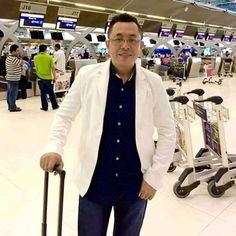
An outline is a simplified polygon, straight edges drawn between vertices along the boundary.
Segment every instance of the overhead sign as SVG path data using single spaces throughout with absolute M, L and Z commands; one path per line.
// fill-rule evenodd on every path
M 47 6 L 43 5 L 35 4 L 27 3 L 23 3 L 23 1 L 20 5 L 20 11 L 23 12 L 28 12 L 37 13 L 46 14 Z
M 65 16 L 67 16 L 75 18 L 79 18 L 80 12 L 81 11 L 76 9 L 64 8 L 60 7 L 58 10 L 58 15 Z

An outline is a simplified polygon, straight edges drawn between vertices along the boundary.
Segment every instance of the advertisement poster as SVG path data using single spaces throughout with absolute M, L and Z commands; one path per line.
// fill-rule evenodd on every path
M 67 73 L 60 73 L 60 74 L 57 78 L 54 84 L 54 91 L 55 93 L 68 91 L 70 86 L 70 81 L 71 73 L 69 72 L 65 72 Z

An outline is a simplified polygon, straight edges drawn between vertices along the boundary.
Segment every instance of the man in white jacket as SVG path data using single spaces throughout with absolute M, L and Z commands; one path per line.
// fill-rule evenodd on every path
M 151 200 L 160 187 L 164 175 L 168 168 L 173 156 L 175 145 L 175 128 L 173 116 L 165 89 L 159 76 L 135 64 L 143 46 L 141 29 L 136 18 L 127 14 L 122 14 L 114 17 L 110 23 L 107 45 L 111 59 L 103 63 L 82 67 L 74 83 L 55 116 L 49 136 L 49 141 L 45 154 L 41 157 L 40 164 L 45 171 L 52 171 L 56 165 L 63 166 L 62 155 L 67 136 L 73 120 L 79 114 L 78 163 L 75 167 L 76 171 L 75 182 L 80 190 L 79 203 L 78 236 L 105 236 L 110 215 L 111 209 L 114 209 L 115 218 L 113 236 L 139 236 L 147 204 L 147 200 Z M 158 141 L 155 148 L 153 136 L 155 126 L 158 133 Z

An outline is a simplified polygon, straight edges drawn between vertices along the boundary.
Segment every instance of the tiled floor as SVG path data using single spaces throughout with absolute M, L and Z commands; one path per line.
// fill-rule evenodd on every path
M 40 111 L 40 101 L 39 97 L 35 97 L 25 100 L 19 100 L 18 104 L 24 111 L 17 113 L 9 113 L 7 110 L 6 101 L 0 101 L 0 236 L 39 236 L 41 231 L 42 202 L 43 180 L 43 172 L 39 167 L 38 159 L 47 141 L 47 133 L 55 111 L 50 110 L 47 112 Z M 229 190 L 221 198 L 215 199 L 209 196 L 207 192 L 206 185 L 202 184 L 196 189 L 185 199 L 178 199 L 173 193 L 172 188 L 173 184 L 181 173 L 181 169 L 178 169 L 174 172 L 166 175 L 166 183 L 164 187 L 158 191 L 155 198 L 148 204 L 148 208 L 141 235 L 146 236 L 236 236 L 236 187 L 234 186 Z M 72 182 L 72 168 L 76 154 L 77 132 L 76 122 L 75 120 L 74 127 L 70 133 L 64 156 L 65 166 L 67 173 L 66 179 L 63 232 L 63 236 L 76 236 L 77 204 L 78 193 L 76 188 Z M 236 129 L 236 110 L 235 106 L 236 94 L 236 78 L 226 78 L 221 86 L 217 85 L 201 85 L 201 79 L 188 79 L 183 85 L 183 91 L 201 87 L 205 89 L 207 95 L 221 95 L 224 99 L 224 105 L 230 109 L 230 120 L 226 125 L 226 140 L 229 153 L 236 153 L 236 148 L 234 136 Z M 57 190 L 58 178 L 52 176 L 50 184 L 50 188 L 48 226 L 48 235 L 52 236 L 56 235 L 57 196 Z M 202 136 L 198 123 L 192 125 L 192 139 L 195 153 L 202 144 Z M 109 224 L 108 236 L 112 235 L 112 224 Z M 173 83 L 165 82 L 165 86 L 173 85 Z

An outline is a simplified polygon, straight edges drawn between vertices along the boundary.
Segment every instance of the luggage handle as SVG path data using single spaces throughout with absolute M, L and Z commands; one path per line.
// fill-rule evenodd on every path
M 65 176 L 66 172 L 58 167 L 56 167 L 54 171 L 54 175 L 55 175 L 59 174 L 60 178 L 59 196 L 58 211 L 58 219 L 57 232 L 57 236 L 61 236 L 62 234 L 62 226 L 63 210 L 64 192 L 64 184 Z M 47 214 L 48 196 L 48 188 L 49 172 L 45 171 L 44 178 L 44 185 L 43 204 L 43 210 L 42 227 L 41 236 L 46 236 L 47 234 Z

